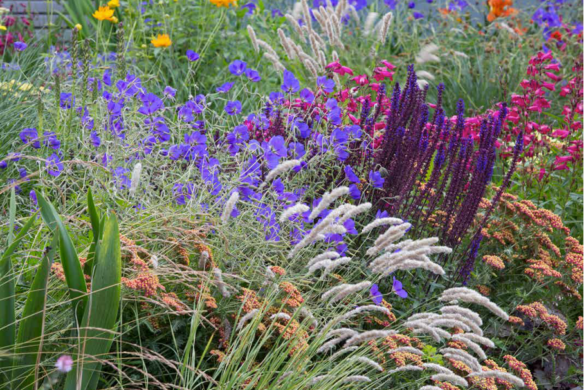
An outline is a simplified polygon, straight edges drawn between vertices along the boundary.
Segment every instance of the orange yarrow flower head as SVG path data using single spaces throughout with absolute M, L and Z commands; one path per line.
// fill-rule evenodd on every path
M 237 1 L 238 0 L 210 0 L 211 3 L 217 7 L 227 7 L 227 8 L 232 4 L 236 5 Z
M 489 0 L 488 3 L 490 8 L 490 12 L 487 17 L 487 21 L 491 22 L 500 17 L 506 17 L 517 14 L 517 9 L 512 8 L 513 0 Z
M 156 38 L 151 40 L 152 45 L 155 47 L 169 47 L 172 43 L 172 42 L 168 34 L 159 34 Z
M 108 6 L 100 6 L 94 13 L 92 16 L 96 19 L 100 21 L 109 20 L 107 21 L 112 21 L 113 16 L 115 11 Z

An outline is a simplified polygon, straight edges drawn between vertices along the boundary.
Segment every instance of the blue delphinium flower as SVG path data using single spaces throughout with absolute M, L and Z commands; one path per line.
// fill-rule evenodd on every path
M 406 299 L 408 296 L 407 290 L 403 289 L 403 284 L 398 280 L 394 277 L 393 278 L 393 283 L 392 288 L 393 286 L 393 292 L 400 297 Z
M 28 46 L 27 44 L 21 41 L 14 42 L 14 45 L 13 45 L 15 49 L 16 50 L 20 52 L 24 51 Z
M 274 104 L 280 105 L 284 103 L 284 95 L 280 92 L 271 92 L 268 97 L 269 97 L 270 103 L 271 101 L 273 105 Z
M 198 61 L 200 57 L 198 53 L 197 53 L 192 50 L 187 50 L 186 53 L 187 59 L 192 62 Z
M 72 93 L 62 92 L 60 95 L 60 107 L 63 109 L 71 109 L 74 105 L 74 101 L 75 101 L 73 96 Z
M 242 75 L 245 71 L 247 67 L 247 66 L 246 62 L 239 60 L 234 60 L 228 67 L 229 72 L 234 75 L 238 76 Z
M 44 145 L 53 149 L 56 150 L 60 148 L 61 143 L 57 138 L 55 132 L 44 132 L 43 137 L 44 137 L 43 142 Z
M 305 88 L 300 91 L 300 98 L 306 102 L 310 104 L 312 104 L 314 101 L 315 97 L 313 93 L 309 89 Z
M 354 172 L 351 166 L 350 165 L 346 165 L 344 168 L 344 172 L 348 180 L 354 183 L 359 183 L 360 181 L 358 177 Z
M 325 76 L 322 76 L 317 78 L 317 86 L 321 87 L 322 90 L 327 93 L 332 93 L 334 90 L 335 84 L 334 80 L 330 79 Z
M 38 138 L 38 133 L 36 128 L 25 128 L 20 132 L 19 136 L 23 143 L 27 144 L 31 144 L 33 148 L 38 149 L 40 148 L 40 142 Z
M 356 184 L 351 184 L 349 187 L 349 194 L 353 199 L 358 200 L 361 198 L 361 192 L 359 188 L 358 188 Z
M 148 93 L 141 98 L 143 104 L 138 110 L 138 112 L 144 115 L 151 115 L 158 111 L 164 108 L 164 103 L 156 94 L 152 93 Z
M 261 81 L 261 77 L 258 71 L 251 69 L 246 69 L 245 74 L 248 79 L 253 82 L 257 82 Z
M 383 296 L 379 290 L 379 286 L 377 284 L 373 284 L 370 289 L 370 294 L 374 303 L 377 305 L 381 305 L 381 304 L 383 300 Z
M 64 168 L 62 163 L 58 155 L 54 153 L 49 157 L 47 159 L 46 164 L 47 170 L 50 175 L 55 177 L 59 176 Z
M 220 86 L 221 87 L 216 88 L 216 91 L 220 93 L 226 93 L 233 87 L 234 83 L 235 82 L 227 82 Z
M 176 95 L 177 90 L 176 89 L 169 86 L 166 86 L 163 92 L 164 96 L 170 99 L 174 99 Z
M 269 169 L 274 169 L 279 163 L 280 159 L 287 156 L 287 150 L 283 136 L 276 136 L 271 138 L 269 142 L 263 142 L 262 147 L 264 150 L 264 156 L 267 162 Z
M 230 115 L 236 115 L 240 113 L 242 108 L 241 102 L 237 100 L 235 101 L 228 101 L 225 107 L 225 112 L 226 112 Z
M 300 84 L 297 78 L 295 77 L 293 73 L 287 70 L 284 70 L 283 77 L 283 82 L 281 86 L 281 89 L 286 93 L 294 93 L 298 92 L 300 88 Z
M 371 185 L 375 188 L 380 188 L 384 185 L 385 180 L 378 171 L 370 171 L 369 175 L 369 179 L 371 183 Z
M 228 149 L 231 155 L 235 155 L 245 143 L 249 138 L 249 132 L 246 125 L 239 125 L 234 128 L 234 130 L 227 135 L 226 140 L 229 145 Z

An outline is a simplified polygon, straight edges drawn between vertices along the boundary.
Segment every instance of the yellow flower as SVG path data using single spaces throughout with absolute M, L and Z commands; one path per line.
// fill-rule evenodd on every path
M 108 6 L 100 6 L 98 10 L 96 10 L 94 14 L 92 16 L 98 20 L 102 21 L 105 20 L 111 20 L 114 13 L 114 10 L 110 9 L 110 7 Z
M 211 0 L 209 1 L 217 7 L 229 7 L 231 3 L 235 4 L 237 1 L 238 0 Z
M 82 25 L 81 24 L 77 24 L 73 27 L 79 31 L 83 30 L 82 29 Z
M 151 40 L 152 45 L 155 47 L 168 47 L 173 43 L 168 35 L 169 34 L 159 34 L 156 38 Z
M 111 8 L 116 8 L 120 6 L 119 0 L 110 0 L 107 5 Z
M 113 23 L 118 23 L 118 21 L 119 21 L 117 17 L 114 16 L 109 20 Z
M 0 30 L 4 31 L 8 30 L 7 29 L 5 26 L 1 25 L 0 26 Z

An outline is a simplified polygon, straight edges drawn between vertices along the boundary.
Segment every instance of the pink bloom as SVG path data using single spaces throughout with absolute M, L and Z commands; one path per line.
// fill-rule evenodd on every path
M 538 181 L 541 181 L 544 177 L 546 173 L 546 172 L 545 168 L 540 168 L 540 171 L 538 177 Z
M 380 62 L 386 67 L 386 68 L 390 70 L 394 70 L 396 67 L 396 66 L 386 60 L 384 60 Z
M 359 119 L 354 116 L 351 114 L 347 114 L 347 115 L 351 121 L 355 124 L 359 124 Z
M 560 69 L 560 68 L 559 64 L 555 63 L 556 64 L 549 64 L 544 67 L 545 70 L 559 71 Z
M 554 130 L 554 132 L 550 135 L 553 137 L 557 137 L 563 139 L 567 138 L 570 134 L 570 132 L 566 130 L 560 129 L 556 129 L 558 130 Z
M 545 88 L 551 91 L 555 91 L 555 84 L 547 82 L 543 82 L 542 84 L 543 88 Z
M 377 92 L 378 90 L 379 92 L 380 84 L 376 83 L 372 83 L 368 85 L 370 86 L 370 87 L 373 91 Z
M 561 77 L 556 75 L 556 74 L 549 72 L 545 72 L 545 75 L 554 81 L 558 81 L 561 80 Z
M 386 67 L 378 67 L 374 69 L 374 71 L 373 76 L 376 81 L 381 81 L 385 79 L 385 78 L 389 78 L 392 82 L 393 80 L 393 76 L 394 72 L 389 71 Z
M 334 69 L 333 68 L 333 72 L 338 74 L 342 76 L 346 74 L 352 75 L 354 74 L 353 70 L 347 67 L 341 66 L 341 67 Z
M 70 371 L 71 371 L 73 364 L 73 359 L 68 355 L 63 355 L 58 358 L 56 363 L 55 366 L 59 372 L 66 373 Z
M 358 85 L 363 86 L 369 83 L 369 81 L 366 75 L 360 75 L 353 77 L 351 80 L 355 81 Z
M 336 69 L 340 67 L 341 67 L 341 65 L 338 61 L 334 61 L 325 66 L 325 69 Z

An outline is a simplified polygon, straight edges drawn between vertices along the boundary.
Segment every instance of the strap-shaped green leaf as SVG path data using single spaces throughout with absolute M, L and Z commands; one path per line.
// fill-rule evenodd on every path
M 82 319 L 87 298 L 86 295 L 87 289 L 83 272 L 77 253 L 70 237 L 62 221 L 53 205 L 45 199 L 41 194 L 37 194 L 37 198 L 41 213 L 42 218 L 51 230 L 58 233 L 59 237 L 60 251 L 61 260 L 73 307 L 78 324 Z
M 111 347 L 119 309 L 121 289 L 121 258 L 119 233 L 117 219 L 114 214 L 104 219 L 103 228 L 103 238 L 98 244 L 96 250 L 96 258 L 87 309 L 84 315 L 79 332 L 79 338 L 80 342 L 73 369 L 68 373 L 65 384 L 65 390 L 90 390 L 97 385 L 97 381 L 92 380 L 92 373 L 99 372 L 101 364 L 99 360 L 104 359 Z
M 93 241 L 90 247 L 86 262 L 84 266 L 84 272 L 88 275 L 92 275 L 94 264 L 95 252 L 97 245 L 98 241 L 101 237 L 100 218 L 99 213 L 96 208 L 93 198 L 91 189 L 89 189 L 88 194 L 88 210 L 92 227 L 93 237 Z
M 12 264 L 8 259 L 11 257 L 5 253 L 0 260 L 0 350 L 11 350 L 14 345 L 16 332 L 15 317 L 15 287 L 12 272 Z M 9 214 L 9 222 L 8 243 L 9 247 L 13 243 L 14 233 L 14 227 L 16 215 L 16 204 L 15 191 L 14 187 L 11 191 Z M 8 366 L 9 362 L 0 360 L 0 368 L 4 368 Z M 3 369 L 0 372 L 0 381 L 7 380 L 4 376 Z
M 45 253 L 37 270 L 28 294 L 19 327 L 14 354 L 15 358 L 12 373 L 12 388 L 17 389 L 30 389 L 34 388 L 39 360 L 42 350 L 42 342 L 44 327 L 48 279 L 52 262 L 55 254 L 59 236 L 55 235 L 51 245 L 45 249 Z

